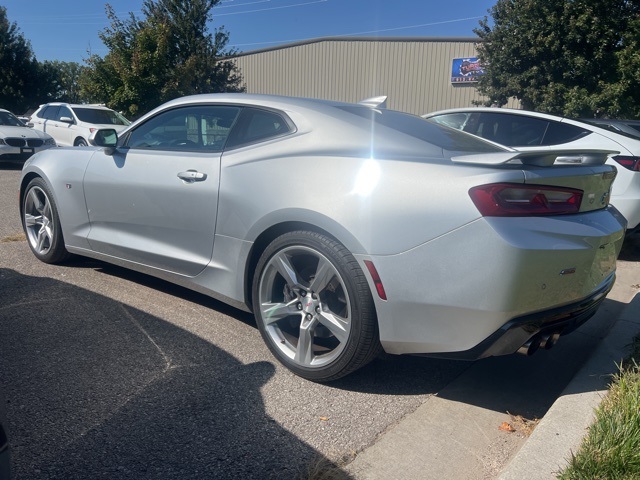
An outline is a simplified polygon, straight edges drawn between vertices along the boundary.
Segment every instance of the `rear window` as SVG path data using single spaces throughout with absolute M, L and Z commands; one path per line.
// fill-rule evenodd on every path
M 339 109 L 377 124 L 429 143 L 448 151 L 459 152 L 475 152 L 480 153 L 504 151 L 504 150 L 473 136 L 439 124 L 431 122 L 416 116 L 390 110 L 379 110 L 366 107 L 350 106 L 340 106 Z
M 127 119 L 118 113 L 112 110 L 80 107 L 74 107 L 74 111 L 79 120 L 88 123 L 95 124 L 118 125 L 123 125 L 127 126 L 131 124 Z

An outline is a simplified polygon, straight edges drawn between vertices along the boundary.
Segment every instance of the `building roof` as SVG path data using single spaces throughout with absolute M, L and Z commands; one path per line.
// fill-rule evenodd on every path
M 317 43 L 326 42 L 419 42 L 429 42 L 433 43 L 440 42 L 462 42 L 466 43 L 471 42 L 475 43 L 483 41 L 478 37 L 385 37 L 374 37 L 368 36 L 364 37 L 352 36 L 331 36 L 327 37 L 322 37 L 270 47 L 263 48 L 234 54 L 225 58 L 233 58 L 290 48 Z

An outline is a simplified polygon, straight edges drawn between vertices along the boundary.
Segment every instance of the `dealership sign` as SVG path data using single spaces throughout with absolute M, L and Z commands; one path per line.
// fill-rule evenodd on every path
M 452 60 L 451 83 L 473 82 L 477 82 L 480 76 L 484 74 L 484 71 L 477 57 L 473 57 L 469 58 L 456 58 Z

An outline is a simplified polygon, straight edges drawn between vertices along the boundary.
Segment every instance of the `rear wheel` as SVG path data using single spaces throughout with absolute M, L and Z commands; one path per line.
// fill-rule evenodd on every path
M 79 138 L 74 142 L 74 146 L 84 147 L 89 145 L 88 144 L 87 141 L 83 138 Z
M 259 329 L 270 350 L 285 366 L 301 377 L 320 382 L 338 379 L 363 366 L 374 358 L 380 350 L 376 315 L 372 297 L 365 277 L 355 258 L 343 245 L 324 235 L 306 231 L 298 231 L 281 235 L 269 245 L 259 260 L 253 284 L 253 305 Z
M 22 204 L 23 220 L 23 225 L 31 250 L 38 259 L 46 263 L 60 263 L 68 259 L 70 255 L 65 248 L 57 208 L 47 185 L 41 178 L 35 178 L 27 186 Z

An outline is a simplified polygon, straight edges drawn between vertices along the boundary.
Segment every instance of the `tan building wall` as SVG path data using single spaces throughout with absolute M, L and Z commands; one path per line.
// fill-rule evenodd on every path
M 472 101 L 481 99 L 472 83 L 451 83 L 452 59 L 457 58 L 476 57 L 475 38 L 395 38 L 391 39 L 345 38 L 325 38 L 245 53 L 232 57 L 241 72 L 247 92 L 318 98 L 350 102 L 357 102 L 366 98 L 381 95 L 388 95 L 387 108 L 418 114 L 422 114 L 441 109 L 473 106 Z

